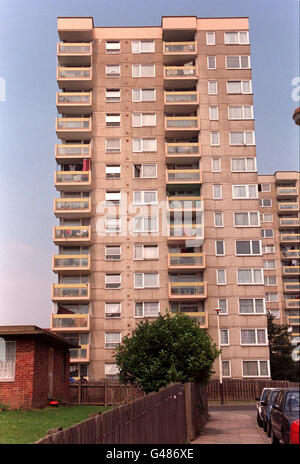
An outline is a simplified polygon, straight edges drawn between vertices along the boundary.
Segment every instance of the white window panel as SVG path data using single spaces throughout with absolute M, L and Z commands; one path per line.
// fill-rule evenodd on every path
M 156 90 L 154 89 L 132 89 L 132 102 L 152 102 L 156 101 Z
M 267 360 L 250 360 L 248 361 L 242 361 L 243 377 L 269 377 L 270 375 L 269 361 Z
M 261 185 L 260 183 L 260 188 L 262 192 L 271 192 L 271 184 L 269 183 L 262 183 Z
M 248 315 L 265 314 L 266 310 L 265 309 L 265 302 L 263 298 L 241 298 L 243 299 L 239 299 L 239 314 L 242 315 Z
M 266 345 L 268 344 L 267 339 L 267 330 L 265 329 L 241 329 L 240 331 L 241 345 Z
M 132 53 L 154 53 L 155 51 L 155 42 L 154 40 L 150 41 L 146 40 L 135 40 L 133 41 L 132 42 Z
M 106 289 L 120 289 L 121 287 L 121 274 L 106 274 L 105 277 L 105 283 Z
M 160 307 L 159 302 L 136 302 L 135 305 L 135 317 L 158 317 L 159 315 L 159 311 Z
M 215 45 L 215 32 L 206 32 L 206 45 Z
M 105 139 L 105 152 L 108 153 L 120 153 L 121 149 L 121 139 L 119 138 L 108 138 L 110 139 Z
M 120 191 L 118 192 L 106 192 L 105 194 L 106 204 L 120 204 L 121 198 L 121 193 Z
M 149 260 L 158 259 L 158 245 L 134 245 L 134 259 L 137 260 Z
M 220 144 L 219 136 L 219 132 L 217 131 L 212 131 L 211 133 L 210 131 L 210 136 L 211 146 L 219 146 Z
M 133 141 L 133 152 L 156 152 L 157 150 L 157 140 L 155 139 L 150 139 L 134 138 Z
M 156 114 L 154 113 L 133 113 L 132 116 L 132 126 L 135 127 L 152 127 L 156 126 Z
M 212 120 L 217 120 L 219 119 L 218 106 L 209 106 L 209 119 Z
M 250 80 L 245 80 L 241 81 L 239 80 L 236 80 L 232 81 L 227 81 L 227 93 L 230 94 L 252 94 L 252 81 Z
M 121 246 L 106 246 L 105 253 L 105 259 L 109 261 L 113 261 L 120 260 L 121 256 Z
M 9 382 L 15 380 L 15 375 L 16 353 L 16 341 L 10 341 L 0 340 L 0 381 Z
M 256 164 L 256 158 L 231 158 L 231 171 L 234 172 L 255 172 L 257 171 Z
M 212 158 L 212 172 L 221 172 L 221 158 Z
M 220 308 L 219 314 L 222 315 L 226 315 L 228 314 L 227 299 L 225 298 L 219 298 L 218 301 L 218 308 Z
M 229 135 L 229 144 L 232 145 L 255 145 L 255 136 L 254 131 L 246 131 L 242 132 L 230 132 Z
M 238 285 L 260 285 L 264 284 L 263 273 L 263 269 L 238 269 L 237 272 L 237 281 Z
M 226 285 L 226 270 L 224 269 L 218 269 L 216 270 L 217 278 L 217 285 Z
M 231 377 L 231 362 L 228 360 L 222 360 L 222 377 L 228 378 Z
M 250 56 L 246 55 L 242 55 L 244 56 L 226 56 L 225 59 L 226 65 L 226 69 L 250 69 Z
M 121 316 L 121 303 L 119 302 L 108 302 L 110 303 L 105 303 L 105 317 L 108 318 L 120 318 Z
M 134 178 L 157 178 L 157 165 L 155 164 L 143 164 L 139 165 L 134 165 Z
M 240 255 L 244 256 L 251 255 L 261 255 L 261 242 L 258 240 L 238 240 L 235 242 L 236 246 L 236 255 Z
M 110 217 L 105 217 L 105 232 L 108 233 L 116 233 L 121 231 L 121 220 L 120 218 Z
M 271 213 L 265 213 L 261 214 L 261 222 L 273 222 L 273 214 Z
M 259 199 L 260 206 L 263 207 L 271 207 L 272 205 L 272 199 L 266 199 L 260 198 L 262 199 Z
M 119 332 L 106 332 L 105 335 L 105 348 L 110 349 L 114 349 L 121 344 L 121 333 Z
M 217 85 L 217 81 L 208 81 L 208 94 L 211 95 L 216 95 L 218 92 Z
M 278 293 L 266 293 L 265 296 L 265 301 L 268 302 L 278 302 Z
M 106 41 L 106 53 L 111 54 L 116 54 L 120 53 L 120 42 L 118 41 Z
M 266 286 L 277 286 L 277 277 L 275 276 L 265 276 L 264 278 L 264 282 Z
M 153 64 L 133 64 L 132 67 L 132 77 L 155 77 L 155 65 Z
M 157 191 L 134 191 L 133 194 L 133 204 L 157 204 Z
M 214 215 L 214 226 L 217 227 L 223 227 L 223 213 L 221 212 L 215 212 Z
M 136 233 L 151 232 L 158 232 L 158 217 L 146 217 L 138 216 L 134 218 L 134 232 Z
M 240 45 L 249 44 L 249 35 L 248 31 L 238 31 L 230 32 L 232 31 L 228 32 L 225 32 L 224 36 L 226 46 L 227 45 L 231 45 L 238 44 Z
M 242 106 L 228 106 L 228 119 L 231 120 L 251 119 L 253 119 L 253 106 L 251 105 L 246 105 Z
M 107 179 L 116 179 L 120 178 L 121 170 L 121 169 L 120 165 L 106 165 L 105 170 Z
M 225 254 L 225 244 L 223 240 L 219 240 L 215 241 L 215 246 L 216 256 L 224 256 Z
M 232 188 L 232 198 L 235 199 L 253 199 L 258 198 L 258 188 L 257 184 L 247 184 L 245 185 L 233 185 Z
M 157 288 L 159 285 L 159 274 L 157 273 L 135 273 L 134 276 L 134 288 Z
M 274 230 L 272 229 L 261 229 L 261 237 L 264 238 L 273 238 L 274 236 Z
M 105 366 L 105 377 L 109 377 L 108 378 L 112 377 L 116 378 L 118 377 L 119 369 L 117 365 L 118 364 L 112 363 L 106 363 Z
M 229 329 L 220 329 L 220 345 L 223 346 L 229 346 Z
M 275 245 L 264 245 L 263 244 L 262 249 L 263 254 L 274 254 L 275 252 Z
M 208 56 L 207 59 L 207 68 L 210 69 L 216 69 L 216 56 Z
M 213 199 L 222 199 L 222 185 L 213 185 Z
M 121 118 L 120 114 L 106 114 L 106 127 L 120 127 L 121 122 Z
M 119 78 L 120 76 L 120 65 L 106 65 L 106 77 L 113 78 Z
M 120 99 L 121 93 L 120 89 L 106 89 L 106 102 L 120 102 Z

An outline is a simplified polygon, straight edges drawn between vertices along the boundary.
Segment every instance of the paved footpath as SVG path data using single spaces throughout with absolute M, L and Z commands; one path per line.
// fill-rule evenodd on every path
M 270 440 L 260 427 L 258 425 L 256 419 L 256 408 L 252 405 L 214 405 L 209 407 L 209 418 L 205 426 L 201 435 L 195 440 L 190 443 L 194 445 L 199 444 L 271 444 Z

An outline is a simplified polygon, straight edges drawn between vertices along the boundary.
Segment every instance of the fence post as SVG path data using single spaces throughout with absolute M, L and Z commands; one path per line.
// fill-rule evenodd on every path
M 195 434 L 192 425 L 192 411 L 191 390 L 191 383 L 185 383 L 184 386 L 184 390 L 185 410 L 186 438 L 187 440 L 191 440 L 195 438 L 194 436 Z
M 80 406 L 81 402 L 81 384 L 79 384 L 78 387 L 78 403 Z
M 108 379 L 105 379 L 104 384 L 104 400 L 105 406 L 107 406 L 108 400 Z

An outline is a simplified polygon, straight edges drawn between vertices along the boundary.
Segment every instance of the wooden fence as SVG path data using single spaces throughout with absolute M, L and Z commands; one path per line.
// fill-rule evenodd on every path
M 193 440 L 208 418 L 207 405 L 207 397 L 203 388 L 193 382 L 188 384 L 173 384 L 155 393 L 149 394 L 127 404 L 94 416 L 87 420 L 66 429 L 49 434 L 35 444 L 184 444 L 189 440 Z

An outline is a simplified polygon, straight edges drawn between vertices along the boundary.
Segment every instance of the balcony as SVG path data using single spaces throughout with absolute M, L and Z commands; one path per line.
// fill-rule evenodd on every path
M 300 234 L 296 234 L 292 233 L 290 234 L 280 234 L 280 241 L 285 243 L 288 242 L 299 242 L 300 238 Z
M 290 325 L 300 325 L 300 316 L 287 316 L 289 326 Z
M 166 116 L 165 119 L 165 131 L 167 136 L 180 136 L 184 134 L 188 136 L 193 136 L 197 135 L 200 129 L 200 125 L 199 120 L 197 116 L 178 116 L 174 117 Z
M 166 142 L 165 146 L 165 150 L 166 158 L 167 162 L 175 162 L 179 160 L 189 161 L 193 162 L 193 160 L 198 160 L 200 156 L 200 144 L 197 142 Z
M 56 245 L 64 246 L 67 245 L 90 245 L 91 241 L 91 226 L 56 226 L 53 230 L 53 240 Z
M 92 117 L 84 118 L 56 118 L 56 133 L 58 138 L 68 140 L 72 140 L 77 139 L 81 140 L 86 139 L 90 139 L 92 136 Z
M 178 169 L 174 170 L 167 170 L 166 173 L 166 183 L 169 184 L 198 184 L 202 183 L 202 173 L 203 172 L 198 169 L 185 169 L 183 170 Z
M 53 284 L 52 291 L 52 301 L 57 302 L 74 302 L 79 301 L 88 302 L 90 299 L 90 285 L 87 283 L 81 284 L 75 283 L 77 284 Z
M 74 332 L 78 333 L 83 332 L 90 332 L 90 316 L 87 314 L 51 314 L 51 330 L 58 332 Z
M 298 299 L 286 299 L 285 302 L 285 308 L 288 309 L 300 309 L 300 299 L 296 298 Z
M 195 85 L 198 78 L 198 73 L 197 66 L 192 65 L 188 66 L 182 66 L 164 66 L 164 86 L 166 89 L 183 88 L 188 89 Z
M 282 217 L 280 217 L 280 222 L 279 226 L 282 227 L 296 227 L 300 226 L 300 221 L 298 217 L 297 218 L 293 218 L 287 217 L 288 218 Z
M 181 210 L 188 211 L 192 211 L 196 210 L 203 211 L 203 202 L 202 197 L 198 196 L 169 196 L 168 199 L 168 210 L 171 211 Z
M 195 320 L 200 324 L 200 328 L 208 328 L 208 314 L 205 312 L 183 312 L 181 311 L 179 312 Z M 173 312 L 169 314 L 171 315 L 169 316 L 175 316 L 173 315 L 178 314 L 178 312 Z
M 206 282 L 169 282 L 169 299 L 175 300 L 179 300 L 196 299 L 196 300 L 207 297 L 206 292 Z
M 296 196 L 298 195 L 296 187 L 277 187 L 277 197 L 283 197 Z
M 197 55 L 197 42 L 193 41 L 186 41 L 184 42 L 163 42 L 163 51 L 164 63 L 169 64 L 173 64 L 171 63 L 178 64 L 181 60 L 187 61 L 190 57 L 191 59 Z
M 80 363 L 89 362 L 90 360 L 89 349 L 89 345 L 81 345 L 81 347 L 76 349 L 70 349 L 70 362 L 73 363 Z
M 204 232 L 203 225 L 199 224 L 188 224 L 184 225 L 180 224 L 170 224 L 169 227 L 168 239 L 171 243 L 189 240 L 203 240 L 204 236 Z
M 70 42 L 57 43 L 57 58 L 60 65 L 67 66 L 90 66 L 92 59 L 92 42 L 83 43 L 70 43 Z
M 59 88 L 62 89 L 72 90 L 76 91 L 81 90 L 90 90 L 92 87 L 92 67 L 57 67 L 57 80 Z
M 284 282 L 284 292 L 294 292 L 299 293 L 300 291 L 300 283 L 298 282 Z
M 298 211 L 299 209 L 299 204 L 296 202 L 280 202 L 278 208 L 279 206 L 279 211 Z
M 57 92 L 56 97 L 56 101 L 57 111 L 62 114 L 71 115 L 78 115 L 78 114 L 82 115 L 91 114 L 92 110 L 92 92 Z
M 205 269 L 205 255 L 202 253 L 169 253 L 168 258 L 168 265 L 169 269 L 179 270 L 190 269 Z
M 300 249 L 282 249 L 281 256 L 283 258 L 300 258 Z
M 283 266 L 283 275 L 299 275 L 300 271 L 300 266 Z
M 91 144 L 72 144 L 67 143 L 63 144 L 55 144 L 55 158 L 58 164 L 71 163 L 78 160 L 89 159 L 91 158 Z
M 52 268 L 53 272 L 58 273 L 62 273 L 68 275 L 78 275 L 90 272 L 90 254 L 80 255 L 69 255 L 65 254 L 63 255 L 54 255 L 52 259 Z
M 55 186 L 58 191 L 72 192 L 79 191 L 91 191 L 91 171 L 55 171 L 55 177 L 54 182 Z
M 56 217 L 64 218 L 68 219 L 69 218 L 82 218 L 91 216 L 91 198 L 60 198 L 58 199 L 54 199 L 54 213 Z
M 199 95 L 197 91 L 187 91 L 181 90 L 183 91 L 164 91 L 164 103 L 166 110 L 170 111 L 170 112 L 182 114 L 183 112 L 190 111 L 194 110 L 199 104 Z
M 73 42 L 80 39 L 81 41 L 86 42 L 93 40 L 93 18 L 89 17 L 58 17 L 57 23 L 57 27 L 60 40 L 64 41 Z

